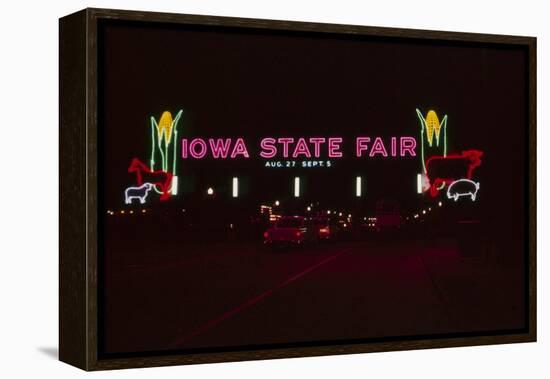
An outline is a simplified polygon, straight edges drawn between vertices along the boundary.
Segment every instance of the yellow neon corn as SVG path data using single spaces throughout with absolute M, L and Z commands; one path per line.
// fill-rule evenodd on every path
M 433 138 L 434 132 L 438 141 L 439 139 L 441 129 L 441 125 L 436 112 L 432 110 L 428 111 L 428 112 L 425 120 L 427 132 L 427 139 L 430 146 L 432 145 Z
M 173 119 L 171 113 L 168 111 L 164 111 L 162 114 L 158 124 L 158 136 L 159 140 L 162 140 L 163 135 L 165 136 L 167 144 L 168 143 L 169 143 L 171 139 L 173 123 Z

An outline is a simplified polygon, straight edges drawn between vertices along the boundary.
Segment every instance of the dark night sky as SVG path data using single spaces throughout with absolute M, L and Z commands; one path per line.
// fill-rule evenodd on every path
M 370 202 L 384 196 L 394 198 L 409 206 L 419 200 L 415 190 L 416 173 L 420 170 L 419 158 L 358 159 L 353 156 L 355 136 L 416 136 L 419 144 L 419 125 L 414 108 L 437 110 L 439 116 L 448 115 L 448 135 L 450 152 L 476 148 L 484 151 L 483 163 L 476 173 L 476 179 L 481 181 L 486 209 L 496 218 L 523 217 L 525 150 L 526 107 L 525 51 L 518 48 L 428 41 L 423 42 L 314 34 L 189 27 L 164 25 L 122 24 L 104 25 L 100 50 L 102 116 L 104 164 L 104 203 L 106 207 L 120 207 L 123 203 L 123 191 L 134 179 L 127 171 L 130 160 L 137 155 L 146 163 L 149 157 L 150 133 L 149 116 L 159 117 L 163 110 L 185 109 L 179 128 L 181 137 L 246 137 L 252 159 L 178 161 L 185 194 L 174 202 L 191 199 L 210 185 L 229 190 L 231 176 L 240 176 L 246 184 L 244 201 L 269 201 L 291 195 L 291 180 L 296 174 L 305 177 L 306 197 L 311 200 L 354 201 L 354 177 L 359 174 L 367 178 L 367 197 Z M 265 136 L 341 136 L 345 138 L 344 158 L 334 160 L 333 168 L 298 170 L 264 168 L 255 146 Z

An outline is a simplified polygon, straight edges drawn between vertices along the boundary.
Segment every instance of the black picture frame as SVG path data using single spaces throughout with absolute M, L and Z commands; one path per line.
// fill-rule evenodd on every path
M 263 359 L 313 356 L 403 350 L 527 342 L 536 341 L 536 38 L 510 36 L 311 23 L 189 15 L 89 8 L 59 19 L 60 61 L 59 65 L 60 97 L 60 187 L 59 316 L 59 360 L 86 370 L 98 370 Z M 485 44 L 520 47 L 526 50 L 528 61 L 527 83 L 528 115 L 525 126 L 528 137 L 528 177 L 522 179 L 528 181 L 528 240 L 527 305 L 528 324 L 525 330 L 507 334 L 444 336 L 437 338 L 412 338 L 388 339 L 365 343 L 297 346 L 235 351 L 157 354 L 142 353 L 123 357 L 103 357 L 98 352 L 99 327 L 100 323 L 98 266 L 101 259 L 98 203 L 102 200 L 98 190 L 101 177 L 99 173 L 100 149 L 98 134 L 98 24 L 106 20 L 113 22 L 136 22 L 193 25 L 199 26 L 331 34 L 345 37 L 366 36 L 382 39 L 398 39 L 402 41 L 445 41 L 461 44 Z

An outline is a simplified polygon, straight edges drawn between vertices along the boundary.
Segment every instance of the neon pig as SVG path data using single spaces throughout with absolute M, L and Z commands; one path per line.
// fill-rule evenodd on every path
M 243 138 L 237 138 L 233 144 L 231 138 L 222 139 L 220 138 L 216 139 L 210 138 L 206 140 L 201 138 L 196 138 L 189 141 L 186 139 L 182 139 L 182 148 L 181 157 L 185 159 L 189 158 L 202 159 L 209 153 L 213 158 L 218 159 L 220 158 L 225 159 L 229 157 L 234 158 L 241 156 L 245 158 L 249 158 L 249 153 Z
M 394 157 L 398 156 L 397 147 L 399 139 L 399 156 L 404 157 L 408 155 L 412 157 L 416 157 L 416 141 L 414 137 L 391 137 L 390 140 L 390 152 L 389 156 Z M 380 155 L 384 157 L 388 157 L 388 152 L 384 143 L 381 137 L 376 137 L 368 154 L 369 157 L 373 157 L 376 155 Z M 356 156 L 361 157 L 366 154 L 369 149 L 369 144 L 371 141 L 371 137 L 356 137 Z

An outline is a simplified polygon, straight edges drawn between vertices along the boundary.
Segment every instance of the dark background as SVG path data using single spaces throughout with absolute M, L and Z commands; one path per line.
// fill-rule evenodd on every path
M 448 114 L 447 134 L 449 153 L 472 149 L 483 150 L 482 165 L 475 171 L 474 179 L 482 184 L 477 203 L 454 205 L 434 223 L 446 226 L 465 218 L 480 221 L 473 231 L 476 237 L 505 248 L 519 272 L 523 273 L 526 251 L 526 184 L 527 56 L 525 50 L 513 46 L 323 34 L 177 25 L 106 22 L 101 24 L 99 57 L 100 77 L 101 204 L 105 227 L 102 231 L 105 252 L 116 250 L 130 240 L 137 245 L 151 246 L 156 244 L 177 245 L 183 238 L 207 241 L 225 238 L 224 224 L 242 225 L 244 239 L 259 240 L 263 230 L 246 225 L 258 212 L 259 205 L 281 200 L 283 213 L 296 213 L 313 201 L 324 209 L 337 209 L 361 217 L 373 214 L 380 199 L 396 201 L 404 218 L 444 198 L 432 199 L 416 193 L 416 176 L 420 171 L 420 127 L 415 110 L 436 110 L 440 119 Z M 136 217 L 114 222 L 106 212 L 124 209 L 124 188 L 134 184 L 134 176 L 126 171 L 131 160 L 135 156 L 148 163 L 150 151 L 150 115 L 158 119 L 165 109 L 175 114 L 180 109 L 185 110 L 178 126 L 179 138 L 208 137 L 245 137 L 251 158 L 228 160 L 178 160 L 180 194 L 164 203 L 154 200 L 146 206 L 172 228 L 167 235 L 165 227 L 148 229 L 148 233 L 135 232 L 152 221 Z M 332 168 L 310 169 L 265 169 L 257 149 L 260 139 L 266 137 L 344 137 L 344 157 L 332 159 Z M 417 140 L 417 158 L 355 158 L 355 140 L 357 136 L 383 137 L 388 150 L 390 136 L 414 136 Z M 366 179 L 366 195 L 360 199 L 355 198 L 355 178 L 358 174 Z M 298 199 L 292 199 L 293 176 L 301 176 L 304 195 Z M 239 199 L 231 199 L 231 179 L 239 176 L 241 186 Z M 211 199 L 205 194 L 208 187 L 215 187 L 216 195 Z M 442 232 L 460 239 L 459 233 L 448 228 Z M 421 238 L 430 239 L 430 235 L 415 227 Z M 407 241 L 410 235 L 390 236 Z M 180 219 L 184 208 L 190 219 Z
M 436 109 L 440 118 L 447 113 L 449 153 L 475 148 L 484 151 L 483 163 L 476 173 L 482 184 L 484 202 L 490 201 L 493 215 L 501 219 L 522 219 L 525 184 L 521 179 L 525 173 L 525 72 L 526 52 L 518 48 L 495 46 L 403 41 L 360 37 L 172 26 L 145 27 L 135 24 L 113 26 L 106 24 L 104 31 L 103 141 L 104 149 L 105 207 L 117 209 L 123 202 L 123 191 L 135 178 L 126 172 L 131 158 L 138 157 L 145 162 L 149 159 L 150 139 L 149 116 L 159 118 L 162 111 L 185 109 L 179 125 L 180 137 L 246 137 L 252 159 L 222 160 L 178 160 L 183 194 L 175 202 L 203 194 L 208 186 L 230 189 L 231 176 L 244 177 L 246 200 L 265 201 L 290 195 L 293 175 L 303 175 L 307 188 L 306 197 L 353 202 L 355 173 L 368 178 L 368 200 L 390 195 L 407 204 L 415 202 L 416 174 L 419 170 L 419 158 L 354 158 L 355 136 L 416 136 L 418 144 L 420 127 L 415 112 L 417 106 L 425 115 L 428 109 Z M 344 158 L 334 160 L 334 168 L 313 170 L 266 169 L 258 157 L 257 144 L 265 136 L 344 136 Z

